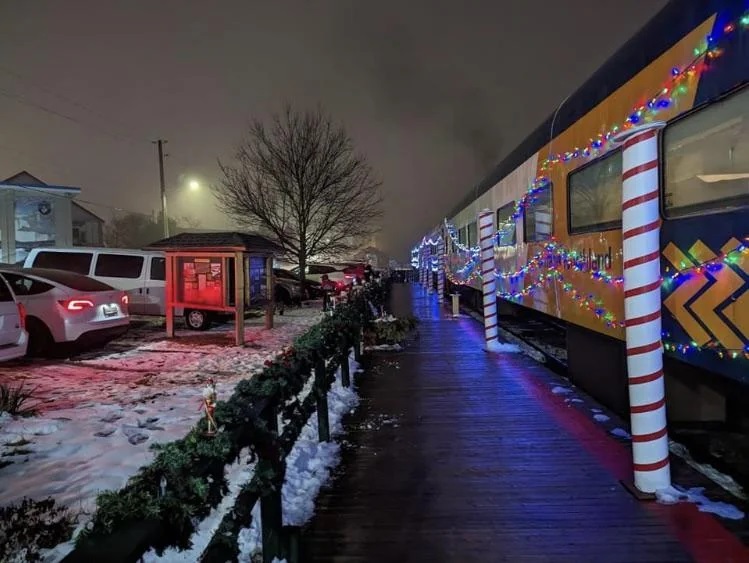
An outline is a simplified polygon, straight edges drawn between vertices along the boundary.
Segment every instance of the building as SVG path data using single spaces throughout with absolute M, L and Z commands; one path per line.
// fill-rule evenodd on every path
M 24 171 L 0 182 L 0 263 L 21 263 L 32 248 L 53 246 L 60 247 L 73 246 L 74 244 L 101 245 L 103 241 L 103 220 L 78 204 L 73 200 L 82 191 L 77 187 L 46 184 L 26 171 Z
M 104 220 L 82 205 L 73 200 L 71 208 L 72 216 L 72 240 L 73 246 L 82 246 L 97 247 L 104 246 Z

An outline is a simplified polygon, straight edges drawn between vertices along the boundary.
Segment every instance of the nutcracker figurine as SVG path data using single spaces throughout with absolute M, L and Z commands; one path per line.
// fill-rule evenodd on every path
M 207 385 L 203 390 L 203 406 L 206 413 L 207 429 L 205 434 L 208 436 L 212 436 L 216 434 L 217 428 L 216 422 L 214 415 L 217 397 L 214 379 L 210 378 Z

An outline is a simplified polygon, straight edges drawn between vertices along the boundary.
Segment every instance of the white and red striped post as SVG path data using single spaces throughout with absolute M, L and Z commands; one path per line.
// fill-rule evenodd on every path
M 431 237 L 430 241 L 427 246 L 427 290 L 428 294 L 432 294 L 434 290 L 433 285 L 434 285 L 433 264 Z
M 446 252 L 445 235 L 444 228 L 440 233 L 438 251 L 438 264 L 437 281 L 438 303 L 442 304 L 444 302 L 445 284 L 445 252 Z
M 420 267 L 419 276 L 420 276 L 419 280 L 421 285 L 425 286 L 426 282 L 425 269 L 425 245 L 423 240 L 419 251 Z
M 496 351 L 498 344 L 498 322 L 496 302 L 496 291 L 494 245 L 495 234 L 493 224 L 493 212 L 487 208 L 480 212 L 478 217 L 479 233 L 480 259 L 483 289 L 483 310 L 485 334 L 485 350 L 491 352 Z
M 625 329 L 635 489 L 650 494 L 671 486 L 662 349 L 660 243 L 658 131 L 664 123 L 652 123 L 630 129 L 616 136 L 614 142 L 623 146 L 622 187 L 622 220 Z

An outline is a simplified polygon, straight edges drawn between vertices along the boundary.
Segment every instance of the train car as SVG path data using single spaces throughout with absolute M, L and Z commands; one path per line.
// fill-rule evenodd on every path
M 628 405 L 623 319 L 622 256 L 622 151 L 609 141 L 617 132 L 643 122 L 660 121 L 667 123 L 659 133 L 663 335 L 670 420 L 723 420 L 741 412 L 749 381 L 749 238 L 749 3 L 745 0 L 672 0 L 586 82 L 555 109 L 550 117 L 504 160 L 427 237 L 446 229 L 448 235 L 448 280 L 463 287 L 467 299 L 479 305 L 481 281 L 476 270 L 477 212 L 488 207 L 495 215 L 495 256 L 500 309 L 530 312 L 563 325 L 566 331 L 568 372 L 571 379 L 613 410 L 625 415 Z

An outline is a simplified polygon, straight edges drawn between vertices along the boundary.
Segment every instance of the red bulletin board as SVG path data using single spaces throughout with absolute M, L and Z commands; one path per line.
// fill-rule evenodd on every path
M 178 257 L 177 281 L 177 300 L 182 303 L 189 304 L 217 306 L 222 306 L 227 302 L 224 298 L 225 285 L 224 280 L 223 259 L 218 257 Z

